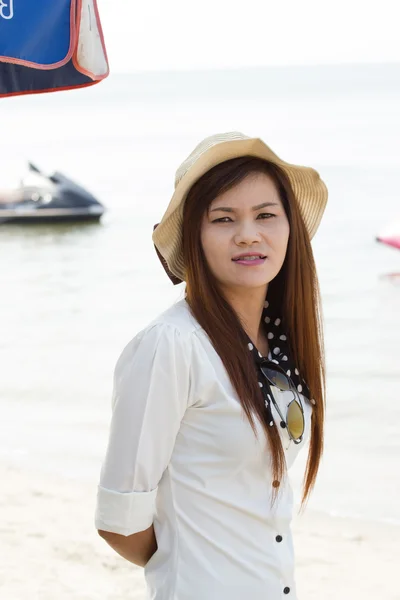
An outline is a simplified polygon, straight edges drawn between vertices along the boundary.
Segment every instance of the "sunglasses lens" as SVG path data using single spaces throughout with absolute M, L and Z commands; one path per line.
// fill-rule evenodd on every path
M 262 371 L 265 375 L 273 384 L 273 385 L 281 390 L 286 391 L 290 390 L 290 384 L 288 378 L 282 373 L 273 369 L 266 367 L 262 367 Z
M 302 409 L 297 401 L 293 400 L 288 406 L 287 415 L 287 427 L 292 439 L 297 440 L 301 438 L 304 432 L 305 424 Z M 293 391 L 289 378 L 282 372 L 266 366 L 261 366 L 261 370 L 265 376 L 274 386 L 283 391 Z
M 297 401 L 293 400 L 290 404 L 288 408 L 287 417 L 287 421 L 288 429 L 290 433 L 295 440 L 300 438 L 304 432 L 304 419 L 302 411 Z

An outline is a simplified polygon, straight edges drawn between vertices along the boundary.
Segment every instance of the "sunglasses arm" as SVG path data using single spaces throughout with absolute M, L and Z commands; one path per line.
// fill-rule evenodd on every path
M 268 392 L 267 390 L 267 395 L 270 400 L 273 403 L 276 410 L 277 411 L 281 421 L 285 423 L 285 420 L 275 399 L 272 392 L 271 388 L 270 383 L 266 377 L 265 379 L 267 386 Z

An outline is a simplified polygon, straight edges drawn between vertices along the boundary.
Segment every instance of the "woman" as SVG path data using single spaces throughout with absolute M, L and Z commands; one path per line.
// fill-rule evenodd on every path
M 108 446 L 98 489 L 96 527 L 103 538 L 123 557 L 144 567 L 149 597 L 158 600 L 242 600 L 246 595 L 253 600 L 296 599 L 293 544 L 290 527 L 294 499 L 287 471 L 308 439 L 310 443 L 302 506 L 313 489 L 322 452 L 325 396 L 323 347 L 318 284 L 310 241 L 320 222 L 327 200 L 327 189 L 315 170 L 282 162 L 263 141 L 235 133 L 216 135 L 201 142 L 177 171 L 174 196 L 152 236 L 159 256 L 173 283 L 186 282 L 185 298 L 172 305 L 135 336 L 121 354 L 115 369 L 112 419 Z

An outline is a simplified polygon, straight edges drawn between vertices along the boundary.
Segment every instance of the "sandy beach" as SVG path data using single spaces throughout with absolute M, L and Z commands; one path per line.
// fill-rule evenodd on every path
M 0 467 L 3 492 L 1 497 L 0 554 L 0 597 L 5 600 L 70 600 L 74 598 L 82 600 L 145 600 L 145 589 L 143 571 L 120 557 L 97 535 L 93 522 L 95 499 L 95 485 L 45 474 L 3 463 Z M 304 515 L 294 515 L 293 528 L 297 567 L 297 581 L 299 600 L 381 600 L 400 600 L 400 591 L 395 581 L 395 570 L 398 566 L 400 543 L 400 527 L 327 516 L 306 509 Z

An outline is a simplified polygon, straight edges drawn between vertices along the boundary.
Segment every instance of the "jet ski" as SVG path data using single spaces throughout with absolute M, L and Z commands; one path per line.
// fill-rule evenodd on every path
M 27 174 L 21 181 L 18 188 L 0 192 L 0 224 L 9 223 L 26 223 L 72 221 L 99 221 L 106 208 L 89 192 L 58 171 L 50 175 L 46 175 L 42 172 L 32 163 L 28 163 L 29 168 Z
M 377 241 L 400 250 L 400 221 L 396 221 L 386 227 L 376 238 Z

